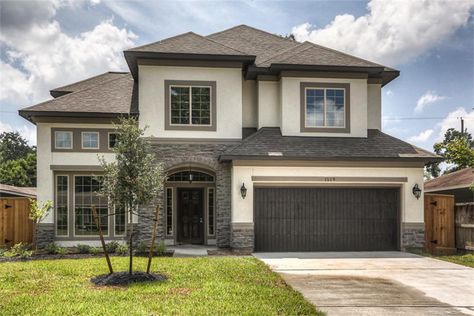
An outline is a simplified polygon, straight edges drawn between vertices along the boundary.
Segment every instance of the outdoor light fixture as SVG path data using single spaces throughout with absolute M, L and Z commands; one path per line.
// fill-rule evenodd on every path
M 412 190 L 413 195 L 418 199 L 420 198 L 422 190 L 419 188 L 418 184 L 415 184 Z
M 191 168 L 190 166 L 189 173 L 189 184 L 192 184 L 193 178 L 192 171 L 191 173 Z
M 247 192 L 247 188 L 246 188 L 244 183 L 243 183 L 240 189 L 241 195 L 243 199 L 245 199 Z

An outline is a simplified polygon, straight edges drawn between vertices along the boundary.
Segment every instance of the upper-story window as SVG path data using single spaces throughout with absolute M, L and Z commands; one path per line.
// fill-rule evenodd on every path
M 73 135 L 72 131 L 55 131 L 55 148 L 58 149 L 72 149 L 73 145 Z
M 349 84 L 325 83 L 301 83 L 301 132 L 341 132 L 346 133 L 350 132 L 350 88 Z
M 117 140 L 117 133 L 110 133 L 109 131 L 108 136 L 108 148 L 111 149 L 115 147 Z
M 99 149 L 99 132 L 82 132 L 82 148 L 85 149 Z
M 165 81 L 165 96 L 166 100 L 165 105 L 165 129 L 172 130 L 201 130 L 216 131 L 216 83 L 209 81 Z

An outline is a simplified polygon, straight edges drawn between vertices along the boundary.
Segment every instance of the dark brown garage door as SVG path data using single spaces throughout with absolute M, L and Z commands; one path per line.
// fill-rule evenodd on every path
M 255 188 L 254 212 L 255 232 L 255 251 L 353 251 L 398 250 L 398 230 L 399 189 L 386 188 L 275 188 Z

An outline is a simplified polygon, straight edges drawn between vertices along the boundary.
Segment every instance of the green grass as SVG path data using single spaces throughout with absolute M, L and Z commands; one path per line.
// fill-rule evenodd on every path
M 154 258 L 152 268 L 153 272 L 167 274 L 168 280 L 161 283 L 148 283 L 136 284 L 125 287 L 97 287 L 90 283 L 90 278 L 97 275 L 107 273 L 106 263 L 104 258 L 48 260 L 0 263 L 0 315 L 200 315 L 322 315 L 297 292 L 283 282 L 280 276 L 272 272 L 261 262 L 254 258 L 232 257 L 206 257 L 204 258 Z M 128 266 L 127 258 L 111 257 L 115 271 L 126 271 Z M 144 271 L 146 267 L 146 258 L 135 258 L 135 269 Z
M 457 264 L 469 267 L 474 268 L 474 255 L 471 251 L 471 253 L 467 252 L 462 252 L 462 251 L 456 254 L 452 255 L 439 255 L 431 254 L 421 250 L 422 249 L 410 249 L 409 251 L 416 254 L 425 256 L 454 263 Z

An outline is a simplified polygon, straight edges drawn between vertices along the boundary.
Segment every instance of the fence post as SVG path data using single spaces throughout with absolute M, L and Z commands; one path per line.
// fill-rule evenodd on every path
M 97 214 L 95 205 L 92 205 L 92 210 L 93 214 L 99 233 L 100 239 L 103 249 L 105 255 L 109 270 L 109 274 L 113 274 L 113 270 L 108 253 L 106 247 L 103 235 L 101 228 L 101 221 Z

